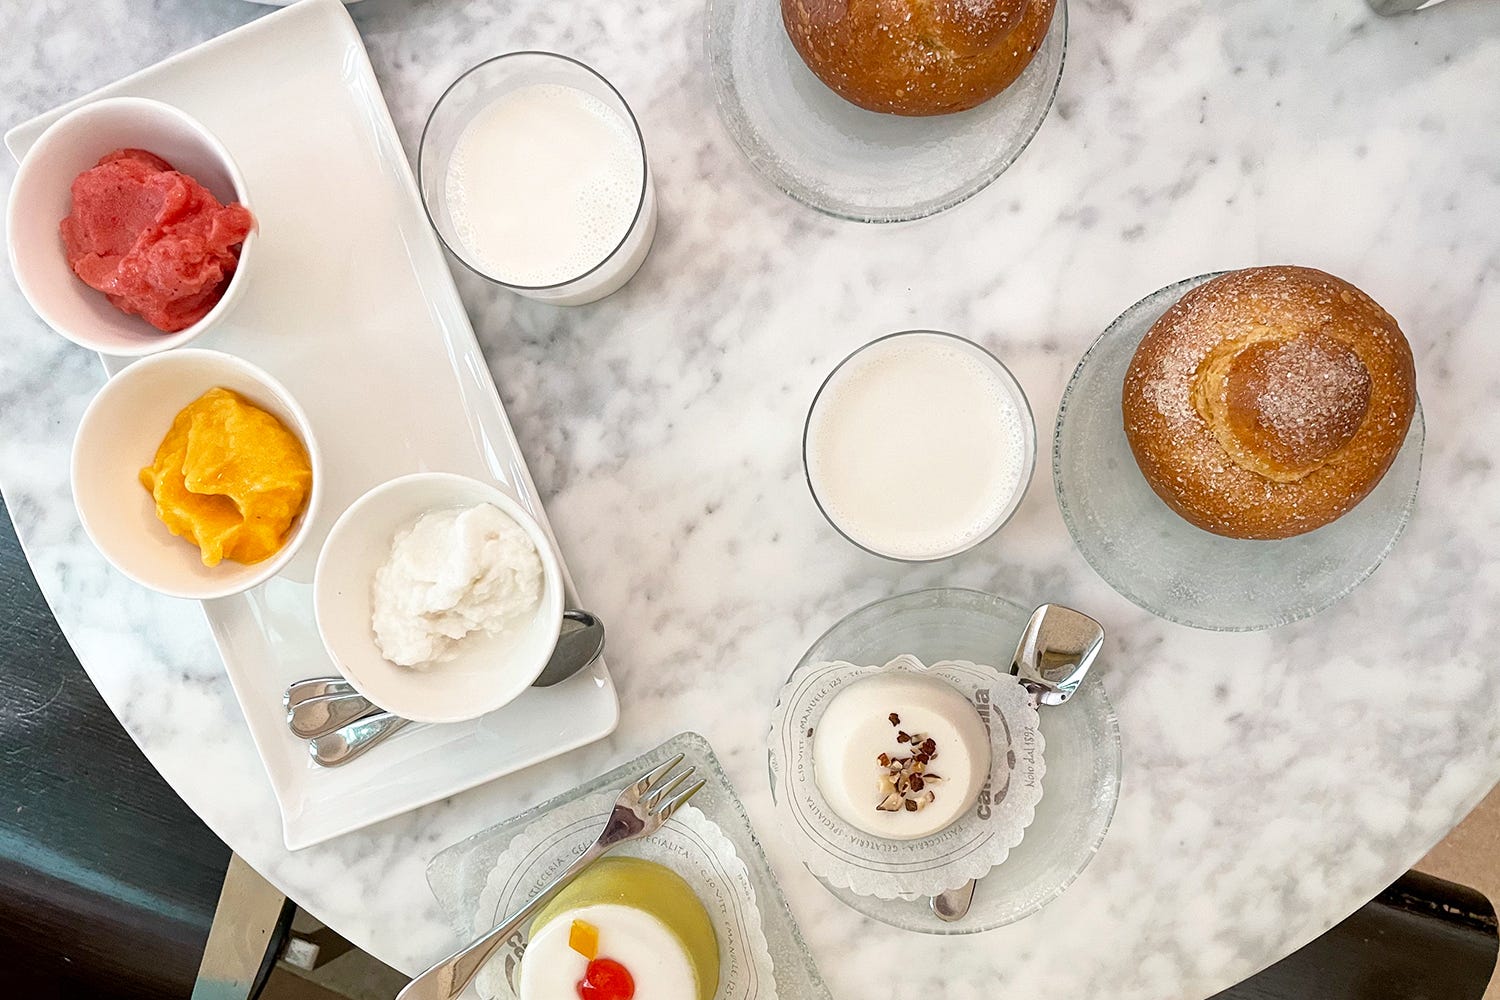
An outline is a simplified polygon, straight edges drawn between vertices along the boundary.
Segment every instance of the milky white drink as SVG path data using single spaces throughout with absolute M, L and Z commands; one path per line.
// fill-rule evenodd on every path
M 483 272 L 532 296 L 565 305 L 594 300 L 616 290 L 632 276 L 646 256 L 655 227 L 654 194 L 646 177 L 646 205 L 641 203 L 646 163 L 633 122 L 597 97 L 571 85 L 528 84 L 503 94 L 476 114 L 458 138 L 449 163 L 444 194 L 452 222 L 469 262 Z M 567 287 L 550 291 L 527 291 L 566 282 Z
M 1017 388 L 993 359 L 968 341 L 937 333 L 912 333 L 878 340 L 850 358 L 833 374 L 815 402 L 808 424 L 805 457 L 812 490 L 829 519 L 853 541 L 875 552 L 899 559 L 932 559 L 954 554 L 981 540 L 1012 512 L 1031 472 L 1035 432 Z

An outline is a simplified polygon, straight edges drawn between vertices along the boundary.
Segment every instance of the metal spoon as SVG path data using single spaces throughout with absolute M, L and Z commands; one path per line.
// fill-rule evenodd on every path
M 302 680 L 290 685 L 283 697 L 283 705 L 288 709 L 287 722 L 294 734 L 304 739 L 314 739 L 332 732 L 358 719 L 383 710 L 358 693 L 351 684 L 341 678 L 328 677 Z M 547 665 L 532 686 L 546 687 L 566 679 L 573 672 L 562 669 L 585 654 L 586 648 L 602 644 L 603 625 L 587 611 L 570 610 L 565 612 L 557 646 Z M 564 645 L 577 645 L 577 650 L 561 650 Z
M 1099 622 L 1081 612 L 1059 605 L 1045 604 L 1035 610 L 1020 640 L 1010 668 L 1010 674 L 1017 676 L 1030 693 L 1035 705 L 1061 705 L 1074 695 L 1101 650 L 1105 634 Z
M 605 630 L 603 622 L 590 612 L 578 609 L 564 611 L 564 621 L 557 644 L 547 664 L 531 686 L 536 687 L 550 687 L 562 682 L 594 662 L 602 652 L 605 644 Z
M 356 694 L 351 684 L 339 677 L 324 677 L 297 681 L 292 683 L 283 694 L 282 703 L 284 708 L 290 710 L 304 701 L 333 694 Z
M 287 714 L 288 726 L 297 737 L 304 739 L 312 739 L 338 729 L 347 724 L 378 710 L 375 705 L 350 688 L 346 691 L 326 694 L 302 699 L 290 707 Z
M 605 639 L 604 624 L 591 613 L 580 610 L 564 611 L 565 626 L 547 664 L 533 686 L 547 687 L 558 683 L 590 665 L 603 651 Z M 335 730 L 321 734 L 308 742 L 309 754 L 316 763 L 328 767 L 340 766 L 355 759 L 408 725 L 410 720 L 384 711 L 366 716 Z M 572 623 L 575 627 L 569 628 L 565 623 Z
M 1104 639 L 1104 630 L 1098 622 L 1081 612 L 1059 605 L 1045 604 L 1034 611 L 1018 643 L 1009 672 L 1018 678 L 1029 693 L 1034 707 L 1061 705 L 1073 696 L 1100 652 Z M 966 916 L 971 906 L 976 884 L 973 880 L 932 897 L 929 902 L 931 912 L 943 922 L 955 922 Z

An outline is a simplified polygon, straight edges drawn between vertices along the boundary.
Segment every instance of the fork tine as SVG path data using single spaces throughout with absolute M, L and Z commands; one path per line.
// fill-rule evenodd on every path
M 663 823 L 672 817 L 674 813 L 706 785 L 706 780 L 700 779 L 683 792 L 654 811 L 653 815 L 659 817 Z
M 646 800 L 648 810 L 653 811 L 690 777 L 695 772 L 695 767 L 689 766 L 673 776 L 668 781 L 664 781 L 659 789 L 653 790 Z
M 649 772 L 637 781 L 629 790 L 638 798 L 644 797 L 652 787 L 679 765 L 686 758 L 682 752 Z

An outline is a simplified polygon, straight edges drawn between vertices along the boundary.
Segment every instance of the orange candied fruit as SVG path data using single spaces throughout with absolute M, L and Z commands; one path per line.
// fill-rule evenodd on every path
M 569 936 L 569 947 L 589 961 L 594 960 L 598 956 L 599 936 L 599 929 L 594 925 L 582 920 L 575 919 L 572 923 Z

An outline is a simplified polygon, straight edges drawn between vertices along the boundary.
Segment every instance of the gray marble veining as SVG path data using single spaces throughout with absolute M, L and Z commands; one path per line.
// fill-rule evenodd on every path
M 0 288 L 0 481 L 46 594 L 97 686 L 153 761 L 220 836 L 316 914 L 384 960 L 413 972 L 454 944 L 421 875 L 437 850 L 686 727 L 708 735 L 742 794 L 836 996 L 1203 998 L 1283 955 L 1358 906 L 1413 862 L 1500 776 L 1500 480 L 1492 450 L 1500 435 L 1500 144 L 1492 97 L 1500 88 L 1500 3 L 1460 0 L 1411 18 L 1375 19 L 1358 0 L 1290 5 L 1234 0 L 1212 5 L 1073 0 L 1068 63 L 1057 105 L 1027 153 L 986 192 L 927 222 L 877 230 L 818 217 L 763 184 L 718 125 L 704 65 L 701 4 L 366 0 L 354 10 L 408 151 L 445 83 L 480 58 L 517 47 L 548 47 L 586 58 L 618 84 L 642 119 L 657 181 L 662 226 L 645 269 L 625 291 L 596 306 L 568 311 L 522 301 L 461 272 L 459 285 L 579 586 L 611 627 L 611 659 L 625 711 L 610 742 L 305 852 L 285 852 L 270 792 L 196 607 L 147 594 L 110 571 L 85 540 L 68 499 L 67 456 L 73 427 L 102 376 L 95 360 L 50 334 L 25 306 L 8 274 Z M 1183 276 L 1267 261 L 1318 265 L 1359 283 L 1400 319 L 1414 344 L 1428 429 L 1423 488 L 1414 522 L 1385 566 L 1347 600 L 1312 620 L 1261 635 L 1202 634 L 1153 619 L 1104 587 L 1070 545 L 1043 467 L 1012 524 L 971 554 L 934 566 L 891 565 L 849 547 L 819 517 L 802 481 L 797 447 L 805 408 L 830 365 L 876 334 L 922 325 L 971 335 L 997 352 L 1027 388 L 1045 438 L 1071 366 L 1098 331 L 1138 297 Z M 1064 600 L 1104 620 L 1111 637 L 1098 669 L 1119 707 L 1126 755 L 1121 807 L 1097 860 L 1062 898 L 1033 919 L 972 939 L 904 935 L 854 916 L 814 883 L 774 832 L 764 762 L 765 707 L 802 649 L 834 619 L 871 598 L 935 583 L 977 586 L 1023 600 Z M 242 2 L 46 0 L 0 9 L 0 120 L 9 125 L 264 12 Z M 1089 947 L 1057 960 L 1062 927 Z

